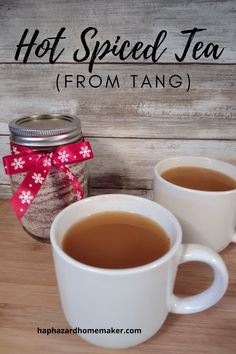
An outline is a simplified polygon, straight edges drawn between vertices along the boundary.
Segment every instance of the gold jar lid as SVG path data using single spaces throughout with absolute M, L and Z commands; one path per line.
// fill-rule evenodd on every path
M 32 115 L 17 119 L 10 122 L 9 127 L 10 133 L 10 138 L 11 142 L 21 145 L 27 146 L 38 147 L 48 147 L 69 144 L 82 139 L 81 123 L 79 119 L 73 116 L 57 114 L 46 114 L 42 115 Z

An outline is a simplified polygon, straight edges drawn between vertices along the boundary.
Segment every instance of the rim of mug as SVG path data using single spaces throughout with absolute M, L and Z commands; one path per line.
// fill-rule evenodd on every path
M 92 272 L 101 274 L 114 275 L 126 275 L 134 273 L 138 273 L 146 271 L 155 268 L 169 260 L 177 251 L 182 242 L 182 229 L 179 222 L 175 216 L 167 209 L 161 205 L 151 200 L 136 196 L 125 194 L 101 194 L 103 195 L 92 196 L 73 203 L 65 208 L 57 214 L 52 223 L 50 230 L 50 239 L 52 247 L 58 255 L 71 264 L 77 268 Z M 176 231 L 176 238 L 173 244 L 167 253 L 166 253 L 161 257 L 154 261 L 145 264 L 140 266 L 127 268 L 119 268 L 115 269 L 111 268 L 102 268 L 91 266 L 76 260 L 65 253 L 59 245 L 57 239 L 56 232 L 56 228 L 59 221 L 68 211 L 70 209 L 75 208 L 79 205 L 93 201 L 104 198 L 114 198 L 118 197 L 125 198 L 131 198 L 137 201 L 147 201 L 151 203 L 154 207 L 158 206 L 159 209 L 161 209 L 166 213 L 173 224 Z M 118 208 L 117 211 L 121 211 Z M 66 236 L 64 234 L 63 238 Z
M 165 184 L 172 187 L 173 188 L 178 190 L 182 190 L 190 193 L 205 194 L 209 195 L 210 196 L 217 195 L 217 196 L 221 195 L 225 195 L 229 194 L 236 193 L 236 188 L 231 190 L 223 191 L 205 191 L 194 189 L 189 188 L 177 185 L 168 181 L 162 177 L 160 173 L 158 172 L 158 168 L 164 163 L 170 161 L 193 158 L 194 159 L 200 159 L 206 161 L 211 161 L 222 164 L 226 166 L 233 167 L 236 169 L 236 166 L 222 160 L 207 157 L 186 155 L 185 156 L 181 156 L 171 157 L 164 159 L 158 162 L 154 167 L 154 177 L 159 179 Z M 208 168 L 219 172 L 219 170 L 217 170 L 213 167 L 208 167 Z M 227 173 L 221 172 L 230 177 Z M 190 167 L 200 167 L 198 166 L 194 166 L 194 165 Z

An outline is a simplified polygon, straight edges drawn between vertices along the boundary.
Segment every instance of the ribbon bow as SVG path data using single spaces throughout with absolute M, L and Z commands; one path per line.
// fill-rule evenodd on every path
M 12 155 L 10 155 L 3 157 L 3 161 L 5 170 L 5 173 L 9 175 L 28 172 L 23 181 L 12 197 L 10 202 L 13 207 L 18 218 L 22 218 L 24 214 L 27 210 L 45 181 L 48 174 L 52 166 L 54 166 L 65 173 L 75 192 L 78 200 L 83 199 L 83 192 L 80 184 L 76 176 L 66 165 L 72 163 L 84 161 L 93 158 L 93 151 L 88 141 L 83 141 L 61 146 L 51 153 L 36 152 L 27 147 L 11 143 L 11 147 Z

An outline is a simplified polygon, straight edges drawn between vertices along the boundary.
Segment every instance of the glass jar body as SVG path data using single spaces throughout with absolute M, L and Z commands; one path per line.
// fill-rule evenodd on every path
M 72 203 L 78 200 L 77 196 L 66 174 L 62 171 L 54 166 L 52 166 L 48 175 L 41 187 L 37 195 L 24 215 L 20 220 L 25 230 L 31 235 L 38 238 L 49 239 L 50 233 L 50 227 L 53 220 L 60 211 Z M 80 184 L 85 198 L 88 194 L 88 172 L 86 162 L 77 162 L 72 164 L 67 164 L 68 168 L 75 174 Z M 19 187 L 23 181 L 27 173 L 18 173 L 10 176 L 11 186 L 14 193 Z M 45 147 L 42 152 L 52 152 L 52 150 L 45 151 Z M 37 149 L 38 152 L 41 149 Z

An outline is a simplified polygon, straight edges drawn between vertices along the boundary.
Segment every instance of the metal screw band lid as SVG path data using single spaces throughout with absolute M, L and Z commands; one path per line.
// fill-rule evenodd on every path
M 20 145 L 36 147 L 48 147 L 55 146 L 72 143 L 82 139 L 82 134 L 80 120 L 73 116 L 57 114 L 46 114 L 42 115 L 32 115 L 17 119 L 11 121 L 9 125 L 10 135 L 10 140 L 15 143 Z

